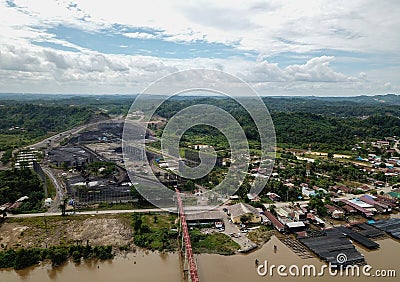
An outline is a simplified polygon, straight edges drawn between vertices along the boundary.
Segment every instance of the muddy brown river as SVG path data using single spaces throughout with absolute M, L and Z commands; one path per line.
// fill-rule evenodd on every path
M 268 243 L 258 250 L 246 255 L 225 256 L 204 254 L 196 256 L 199 272 L 200 281 L 228 281 L 232 282 L 267 281 L 343 281 L 343 279 L 353 281 L 399 281 L 400 269 L 400 242 L 389 238 L 377 241 L 381 246 L 377 251 L 368 251 L 360 247 L 357 247 L 365 257 L 368 264 L 372 266 L 371 275 L 378 269 L 388 270 L 393 268 L 397 273 L 397 278 L 389 277 L 350 277 L 330 276 L 327 270 L 323 277 L 294 277 L 289 274 L 287 277 L 280 277 L 275 271 L 272 277 L 268 274 L 264 276 L 258 276 L 255 264 L 255 258 L 262 262 L 267 259 L 269 264 L 282 264 L 290 267 L 293 263 L 300 267 L 305 264 L 314 264 L 318 271 L 323 264 L 318 258 L 301 259 L 274 236 Z M 179 259 L 178 254 L 168 254 L 137 252 L 117 257 L 113 260 L 102 262 L 89 261 L 77 265 L 71 262 L 60 267 L 54 268 L 47 264 L 16 271 L 9 269 L 0 271 L 0 282 L 11 282 L 24 281 L 41 282 L 50 281 L 71 282 L 90 281 L 103 282 L 113 281 L 117 282 L 132 281 L 158 281 L 173 282 L 182 281 Z M 273 251 L 273 245 L 277 245 L 277 253 Z

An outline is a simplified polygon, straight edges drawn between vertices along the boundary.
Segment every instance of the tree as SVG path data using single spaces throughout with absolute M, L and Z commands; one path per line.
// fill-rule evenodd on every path
M 38 263 L 40 258 L 39 257 L 39 252 L 38 252 L 34 249 L 20 249 L 16 251 L 15 255 L 15 259 L 14 268 L 17 269 L 21 269 Z
M 50 253 L 50 257 L 53 266 L 58 266 L 64 263 L 68 258 L 68 252 L 63 248 L 54 248 Z
M 322 216 L 326 215 L 327 214 L 327 210 L 320 194 L 316 194 L 318 195 L 311 197 L 310 201 L 309 202 L 309 207 L 313 209 L 316 209 L 318 214 Z
M 133 218 L 134 230 L 136 234 L 141 234 L 142 227 L 142 223 L 143 223 L 140 215 L 139 215 L 135 213 L 133 216 Z
M 274 215 L 276 215 L 276 206 L 272 204 L 272 205 L 269 206 L 269 208 L 270 212 Z
M 144 197 L 142 195 L 136 188 L 134 185 L 132 185 L 130 191 L 131 196 L 137 199 L 138 199 L 139 204 L 140 203 L 145 203 L 146 201 Z
M 244 214 L 240 216 L 240 219 L 241 223 L 245 224 L 246 223 L 251 220 L 251 216 L 247 214 Z
M 10 162 L 10 161 L 12 158 L 12 151 L 14 151 L 10 148 L 11 149 L 7 149 L 3 154 L 0 160 L 4 165 L 5 165 Z
M 83 250 L 83 254 L 82 255 L 84 259 L 86 259 L 90 257 L 92 253 L 92 248 L 89 244 L 88 241 L 87 243 Z
M 168 233 L 168 229 L 164 228 L 161 231 L 161 235 L 162 249 L 164 249 L 166 243 L 168 242 L 169 238 Z
M 188 191 L 194 191 L 196 187 L 195 188 L 195 184 L 192 180 L 188 179 L 190 180 L 187 180 L 183 187 L 183 190 Z
M 66 214 L 66 210 L 67 200 L 69 199 L 65 198 L 62 202 L 60 206 L 62 214 L 62 216 L 65 216 Z
M 80 263 L 81 262 L 81 258 L 82 256 L 80 252 L 76 250 L 76 252 L 75 250 L 72 254 L 73 261 L 76 263 Z

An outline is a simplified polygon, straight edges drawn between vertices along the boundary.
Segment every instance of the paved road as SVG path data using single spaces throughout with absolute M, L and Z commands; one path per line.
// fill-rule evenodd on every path
M 160 208 L 142 209 L 120 210 L 98 210 L 86 211 L 76 212 L 76 214 L 85 215 L 108 214 L 134 213 L 138 213 L 161 212 L 176 212 L 178 207 L 172 207 L 170 208 L 166 208 L 162 209 Z M 51 216 L 61 215 L 61 212 L 47 212 L 43 213 L 20 214 L 14 214 L 8 214 L 7 217 L 24 218 Z M 214 206 L 190 206 L 185 208 L 185 212 L 199 212 L 211 210 Z M 68 211 L 67 214 L 72 214 L 72 211 Z
M 239 226 L 229 221 L 230 217 L 223 211 L 223 208 L 228 206 L 223 205 L 218 208 L 218 209 L 221 213 L 224 223 L 225 229 L 223 233 L 231 237 L 232 240 L 239 244 L 241 252 L 242 251 L 246 251 L 257 247 L 257 244 L 256 244 L 249 239 L 248 238 L 246 233 L 242 233 L 239 228 Z M 234 234 L 234 237 L 231 236 L 231 234 Z
M 163 211 L 163 210 L 156 208 L 152 209 L 146 209 L 124 210 L 110 210 L 88 211 L 76 212 L 76 215 L 87 215 L 106 214 L 111 214 L 132 213 L 144 213 L 155 212 L 159 212 Z M 44 213 L 20 214 L 8 214 L 7 217 L 14 218 L 30 218 L 34 217 L 53 216 L 57 216 L 62 214 L 59 212 L 46 212 Z M 73 214 L 73 212 L 67 212 L 67 214 Z
M 61 200 L 64 199 L 65 191 L 65 189 L 61 181 L 54 174 L 51 168 L 41 165 L 42 169 L 52 182 L 56 190 L 56 195 L 54 199 L 53 200 L 51 207 L 49 208 L 49 212 L 58 212 L 60 209 Z
M 124 118 L 119 117 L 111 119 L 98 121 L 93 123 L 85 124 L 71 129 L 54 135 L 36 143 L 25 147 L 30 148 L 39 149 L 43 147 L 46 147 L 49 142 L 53 147 L 56 147 L 60 145 L 59 143 L 65 138 L 70 135 L 74 135 L 88 128 L 99 124 L 104 122 L 119 121 L 124 121 Z

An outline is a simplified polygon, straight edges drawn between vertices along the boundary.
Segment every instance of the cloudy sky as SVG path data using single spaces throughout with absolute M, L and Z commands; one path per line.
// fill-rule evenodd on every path
M 395 93 L 400 93 L 400 4 L 398 0 L 326 1 L 322 0 L 294 1 L 236 1 L 232 0 L 188 1 L 124 1 L 120 0 L 106 1 L 80 0 L 67 1 L 43 0 L 7 0 L 0 3 L 0 93 L 72 93 L 123 94 L 139 92 L 152 81 L 173 72 L 195 68 L 208 68 L 226 71 L 247 81 L 262 95 L 305 95 L 330 96 Z

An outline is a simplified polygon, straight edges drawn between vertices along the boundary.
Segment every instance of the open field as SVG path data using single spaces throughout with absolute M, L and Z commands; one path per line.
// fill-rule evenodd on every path
M 125 216 L 117 215 L 78 215 L 65 217 L 59 216 L 55 216 L 36 218 L 10 218 L 1 224 L 0 229 L 0 243 L 3 248 L 22 247 L 42 247 L 72 243 L 78 240 L 85 242 L 88 240 L 92 245 L 106 245 L 121 246 L 128 245 L 132 239 L 132 232 L 129 220 Z

